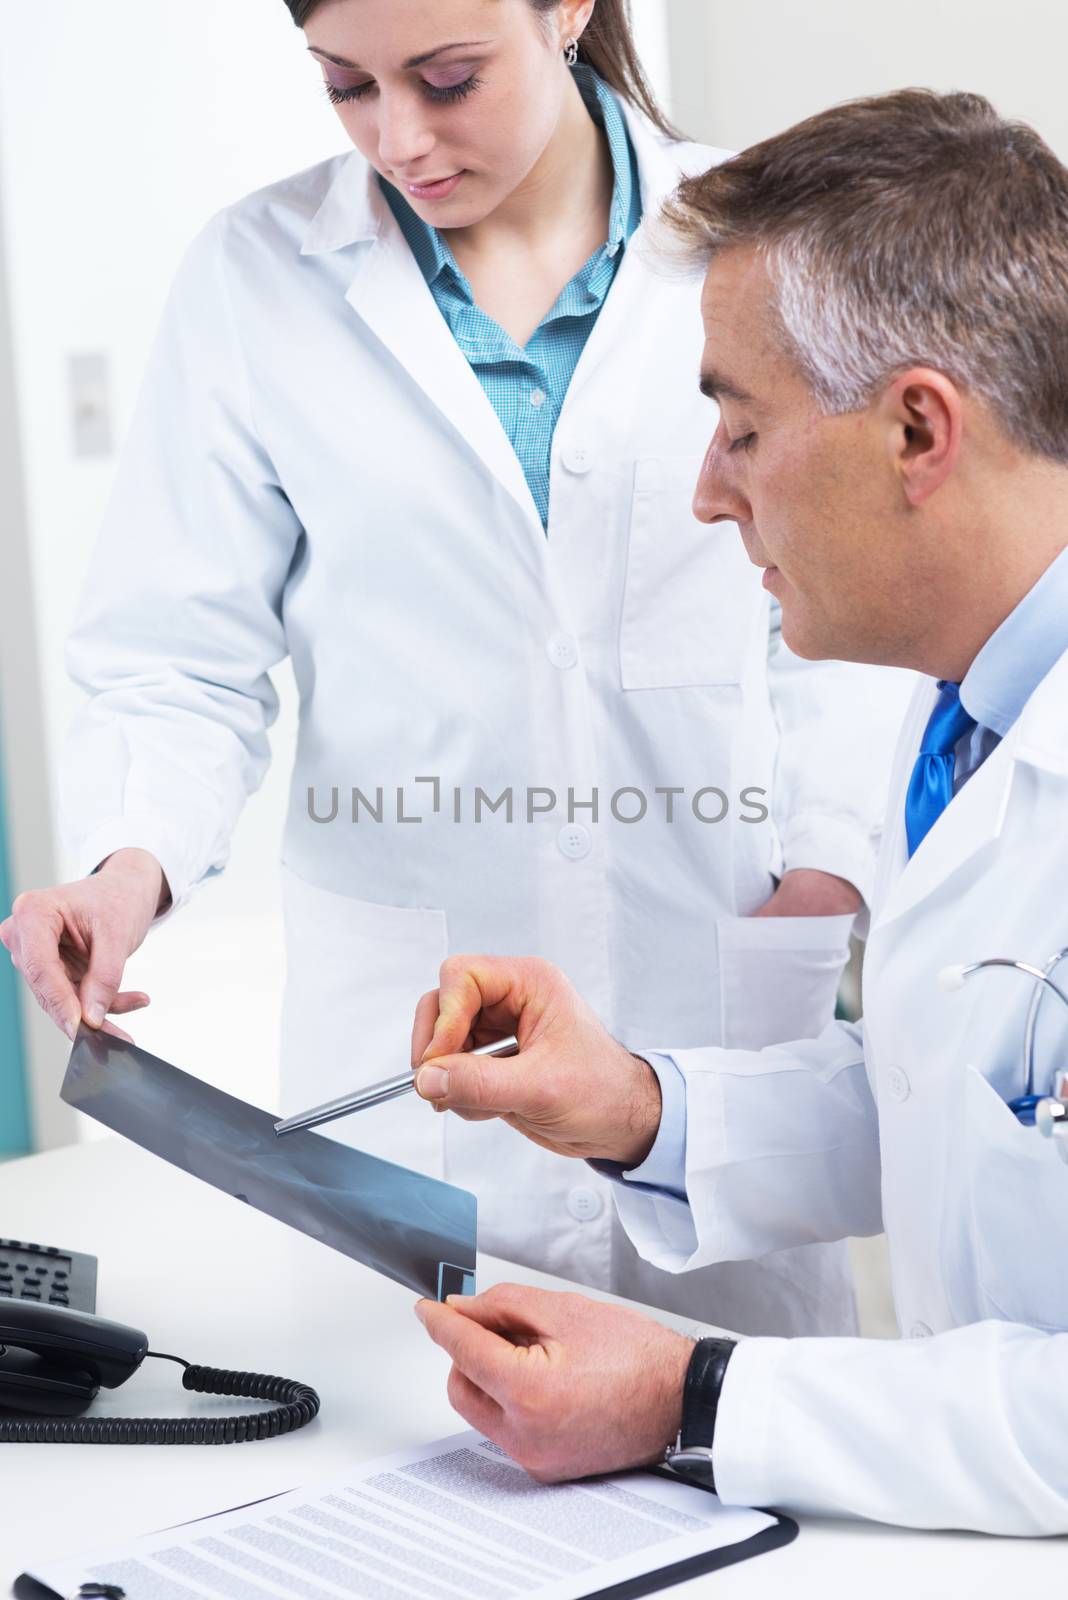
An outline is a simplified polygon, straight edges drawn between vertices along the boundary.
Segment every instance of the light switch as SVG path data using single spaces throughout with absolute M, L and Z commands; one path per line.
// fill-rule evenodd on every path
M 105 352 L 71 353 L 68 360 L 74 455 L 80 458 L 110 456 L 114 451 L 113 437 L 110 360 Z

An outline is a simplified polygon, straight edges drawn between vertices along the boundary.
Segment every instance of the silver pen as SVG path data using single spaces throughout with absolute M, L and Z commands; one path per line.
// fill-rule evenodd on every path
M 416 1074 L 424 1064 L 432 1066 L 433 1062 L 421 1062 L 419 1066 L 399 1075 L 386 1079 L 275 1123 L 275 1134 L 281 1136 L 294 1131 L 314 1128 L 362 1110 L 385 1103 L 414 1090 Z M 519 1053 L 519 1044 L 516 1036 L 509 1036 L 496 1042 L 476 1048 L 468 1053 L 478 1056 L 508 1057 Z

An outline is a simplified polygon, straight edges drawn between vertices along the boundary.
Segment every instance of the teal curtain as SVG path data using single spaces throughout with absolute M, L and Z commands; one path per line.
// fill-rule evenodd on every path
M 29 1121 L 25 1077 L 22 1031 L 19 1011 L 18 978 L 7 951 L 0 944 L 0 1156 L 23 1153 L 30 1148 Z M 6 810 L 2 750 L 0 750 L 0 921 L 8 916 L 13 895 L 6 844 Z

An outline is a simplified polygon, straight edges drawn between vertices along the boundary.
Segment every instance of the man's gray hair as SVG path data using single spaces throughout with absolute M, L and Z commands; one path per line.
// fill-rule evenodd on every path
M 919 364 L 941 371 L 987 403 L 1005 434 L 1023 449 L 1068 464 L 1068 172 L 1031 127 L 1003 120 L 981 96 L 908 90 L 834 107 L 682 184 L 665 209 L 664 220 L 690 262 L 703 264 L 736 244 L 760 250 L 776 287 L 777 311 L 789 346 L 825 413 L 861 410 L 897 373 Z

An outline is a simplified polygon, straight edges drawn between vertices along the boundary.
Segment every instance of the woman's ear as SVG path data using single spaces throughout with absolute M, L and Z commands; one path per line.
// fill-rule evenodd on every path
M 942 487 L 954 470 L 960 449 L 963 429 L 963 401 L 957 386 L 944 374 L 928 368 L 914 368 L 898 376 L 884 392 L 877 407 L 879 419 L 885 430 L 888 455 L 909 503 L 918 507 Z
M 569 39 L 579 41 L 587 26 L 594 11 L 596 0 L 563 0 L 557 9 L 557 21 L 560 37 L 560 46 L 562 50 Z

